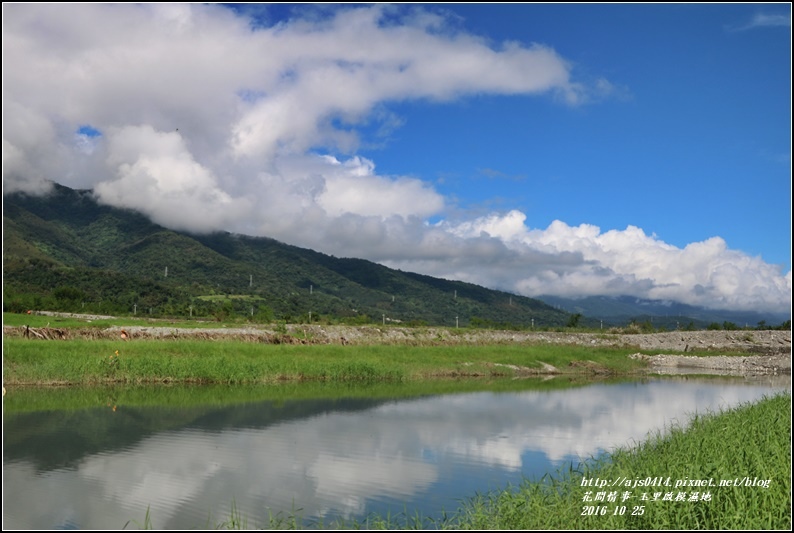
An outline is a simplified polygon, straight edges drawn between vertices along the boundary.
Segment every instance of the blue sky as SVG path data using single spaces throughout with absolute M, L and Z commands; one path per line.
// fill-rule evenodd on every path
M 339 256 L 367 258 L 392 267 L 471 282 L 526 295 L 628 294 L 720 308 L 780 311 L 791 307 L 791 4 L 524 4 L 294 5 L 146 4 L 54 5 L 3 4 L 3 191 L 45 192 L 49 181 L 95 190 L 100 202 L 142 210 L 165 227 L 194 231 L 222 230 L 269 237 Z
M 464 28 L 499 41 L 509 39 L 548 44 L 592 77 L 605 77 L 622 88 L 622 93 L 594 104 L 571 107 L 550 105 L 548 98 L 488 96 L 470 98 L 448 105 L 408 105 L 400 113 L 406 122 L 384 152 L 367 151 L 384 173 L 419 173 L 428 179 L 443 180 L 438 189 L 471 207 L 485 198 L 499 201 L 501 208 L 522 208 L 533 227 L 544 227 L 556 217 L 570 224 L 592 223 L 609 230 L 634 224 L 678 247 L 719 234 L 737 248 L 790 269 L 790 181 L 791 111 L 790 27 L 769 27 L 730 31 L 745 24 L 763 8 L 756 6 L 667 5 L 611 5 L 462 5 L 453 10 L 465 18 Z M 769 6 L 769 12 L 786 12 L 786 6 Z M 496 179 L 486 179 L 485 169 L 495 170 Z

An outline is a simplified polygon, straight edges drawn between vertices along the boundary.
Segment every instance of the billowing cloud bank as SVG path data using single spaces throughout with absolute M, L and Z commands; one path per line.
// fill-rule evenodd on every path
M 6 4 L 3 9 L 3 191 L 46 192 L 49 180 L 78 188 L 93 188 L 101 202 L 141 210 L 158 223 L 176 229 L 203 232 L 219 229 L 274 238 L 336 255 L 368 258 L 391 266 L 532 295 L 628 294 L 715 307 L 785 312 L 791 305 L 791 274 L 728 247 L 719 236 L 678 249 L 634 228 L 603 232 L 587 223 L 573 228 L 558 220 L 545 229 L 528 228 L 519 210 L 454 221 L 447 216 L 448 200 L 418 177 L 378 175 L 374 162 L 356 154 L 361 127 L 379 123 L 387 129 L 395 119 L 386 108 L 387 103 L 412 100 L 446 101 L 480 93 L 542 95 L 564 105 L 579 105 L 611 86 L 605 79 L 590 86 L 574 81 L 571 66 L 551 48 L 539 44 L 491 43 L 459 30 L 444 16 L 415 7 L 361 6 L 334 9 L 274 25 L 251 25 L 251 20 L 219 5 L 101 4 L 58 5 Z

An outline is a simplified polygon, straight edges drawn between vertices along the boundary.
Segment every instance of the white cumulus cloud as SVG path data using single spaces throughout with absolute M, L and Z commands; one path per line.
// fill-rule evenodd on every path
M 791 275 L 782 276 L 776 267 L 737 251 L 729 249 L 722 238 L 715 237 L 678 248 L 648 235 L 640 228 L 629 226 L 624 230 L 601 231 L 598 227 L 587 224 L 572 227 L 559 220 L 553 222 L 544 231 L 525 227 L 525 214 L 514 210 L 502 215 L 492 214 L 449 227 L 450 232 L 465 238 L 488 237 L 497 239 L 520 257 L 526 257 L 533 253 L 541 253 L 556 257 L 566 256 L 573 260 L 552 265 L 530 260 L 513 274 L 513 290 L 528 295 L 553 294 L 570 296 L 627 294 L 647 298 L 673 300 L 689 304 L 734 309 L 757 309 L 763 300 L 781 312 L 790 306 Z M 469 277 L 470 281 L 483 284 L 485 280 L 476 274 Z

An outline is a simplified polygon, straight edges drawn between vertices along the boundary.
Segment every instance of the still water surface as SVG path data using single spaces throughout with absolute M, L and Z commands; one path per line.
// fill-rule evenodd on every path
M 332 399 L 271 400 L 198 405 L 175 400 L 185 391 L 174 389 L 175 399 L 156 406 L 118 406 L 113 398 L 96 408 L 3 411 L 3 529 L 118 529 L 144 526 L 147 509 L 154 529 L 212 528 L 230 518 L 233 506 L 249 527 L 268 527 L 268 516 L 288 517 L 294 512 L 307 522 L 328 524 L 336 517 L 359 520 L 371 513 L 439 516 L 441 511 L 454 512 L 465 498 L 576 464 L 616 447 L 636 444 L 650 433 L 690 419 L 691 415 L 735 406 L 790 387 L 790 376 L 779 379 L 663 378 L 552 389 L 531 380 L 520 390 L 364 398 L 335 395 Z

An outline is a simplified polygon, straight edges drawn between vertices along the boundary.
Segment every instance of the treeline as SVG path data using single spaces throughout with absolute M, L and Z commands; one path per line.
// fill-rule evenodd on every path
M 713 322 L 708 325 L 706 329 L 709 330 L 724 330 L 728 331 L 737 330 L 791 330 L 791 320 L 785 321 L 777 326 L 769 325 L 763 319 L 754 327 L 746 325 L 743 327 L 732 322 L 726 321 L 720 324 Z

